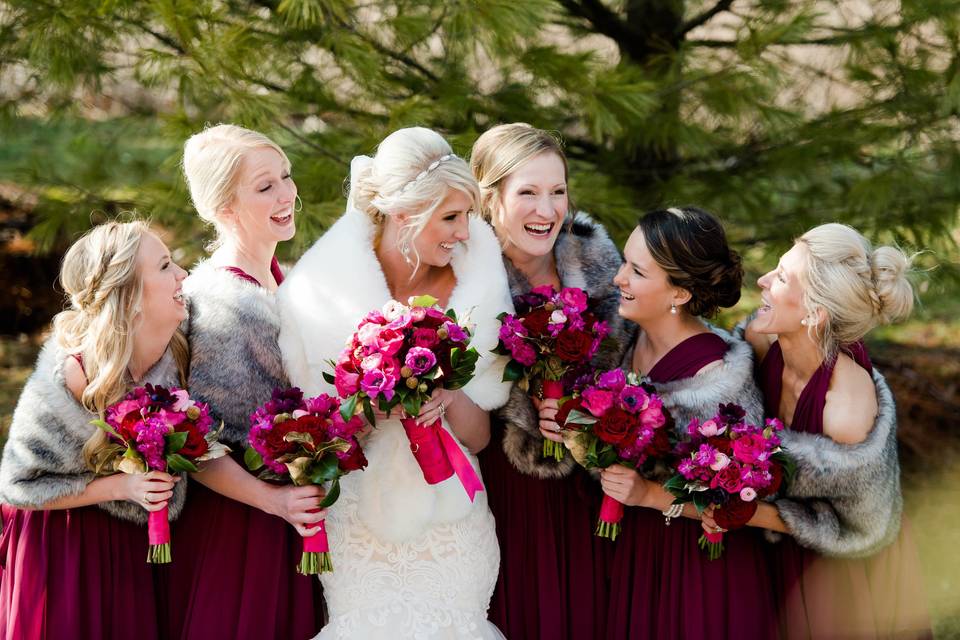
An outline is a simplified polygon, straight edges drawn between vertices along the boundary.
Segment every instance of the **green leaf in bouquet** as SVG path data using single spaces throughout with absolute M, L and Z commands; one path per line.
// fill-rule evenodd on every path
M 583 425 L 587 426 L 595 424 L 597 422 L 597 418 L 590 414 L 576 409 L 570 411 L 564 424 L 579 425 Z
M 340 493 L 339 475 L 333 479 L 325 497 L 323 499 L 319 504 L 320 508 L 326 508 L 334 504 L 339 497 Z
M 712 504 L 709 492 L 701 491 L 701 492 L 692 492 L 692 501 L 698 512 L 701 513 Z
M 454 347 L 450 353 L 450 360 L 451 366 L 455 369 L 458 367 L 463 351 L 460 347 Z
M 616 462 L 618 457 L 616 449 L 611 444 L 605 444 L 602 449 L 598 453 L 597 458 L 598 466 L 601 468 L 606 468 L 612 465 Z
M 665 482 L 663 486 L 666 490 L 677 498 L 689 498 L 689 493 L 686 489 L 687 480 L 678 474 L 675 474 Z
M 386 414 L 389 418 L 392 409 L 396 403 L 391 401 L 389 401 L 382 396 L 380 396 L 378 402 L 380 410 Z
M 524 377 L 525 366 L 514 360 L 510 360 L 506 365 L 503 372 L 502 381 L 505 382 L 514 382 Z
M 782 494 L 784 492 L 785 486 L 790 484 L 796 473 L 797 468 L 796 461 L 783 448 L 771 456 L 772 460 L 780 464 L 783 468 L 783 484 L 778 491 Z
M 316 447 L 316 450 L 313 457 L 318 458 L 323 454 L 327 452 L 334 451 L 345 452 L 349 450 L 351 445 L 348 441 L 342 438 L 334 438 Z
M 559 357 L 551 355 L 544 362 L 544 379 L 551 380 L 560 380 L 564 375 L 566 368 Z
M 417 393 L 411 393 L 402 398 L 402 406 L 407 415 L 411 417 L 415 417 L 419 415 L 420 409 L 422 404 L 420 395 Z
M 565 429 L 561 431 L 564 444 L 578 464 L 583 466 L 587 466 L 587 442 L 593 437 L 588 434 L 583 433 L 573 430 Z
M 335 479 L 339 474 L 339 459 L 334 455 L 326 455 L 315 462 L 311 468 L 309 479 L 312 484 L 320 484 Z
M 176 453 L 172 453 L 166 456 L 168 471 L 177 472 L 196 472 L 198 469 L 195 464 L 188 459 L 181 455 Z
M 455 323 L 457 322 L 457 318 L 455 310 L 452 308 L 450 308 L 445 311 L 445 315 L 449 318 Z
M 322 376 L 323 378 L 327 383 L 332 385 L 335 384 L 335 379 L 334 375 L 329 373 L 330 372 L 322 372 Z
M 363 413 L 366 419 L 371 426 L 376 426 L 376 420 L 372 405 L 369 399 L 365 397 L 362 403 Z
M 117 469 L 118 465 L 123 458 L 123 454 L 125 450 L 125 446 L 120 444 L 109 444 L 97 453 L 93 461 L 94 471 L 95 475 L 106 475 L 114 473 Z
M 244 462 L 246 467 L 251 471 L 256 471 L 264 466 L 264 462 L 261 455 L 256 450 L 251 447 L 247 447 L 244 453 Z
M 165 437 L 167 446 L 167 452 L 171 454 L 175 453 L 182 449 L 186 442 L 189 434 L 185 431 L 179 432 L 176 431 L 167 433 Z
M 426 307 L 432 307 L 438 304 L 438 300 L 430 295 L 419 295 L 421 296 L 411 297 L 409 301 L 409 306 Z
M 286 442 L 292 442 L 307 445 L 309 449 L 313 449 L 315 445 L 312 435 L 308 433 L 291 431 L 284 435 L 283 440 Z
M 358 394 L 354 394 L 344 399 L 341 403 L 340 410 L 341 416 L 345 421 L 349 421 L 354 416 L 358 399 Z
M 146 473 L 148 470 L 147 465 L 140 453 L 133 448 L 128 446 L 123 455 L 121 460 L 117 466 L 118 470 L 125 473 Z
M 90 422 L 90 424 L 105 431 L 114 437 L 118 440 L 123 440 L 113 427 L 103 420 L 99 419 L 95 419 Z

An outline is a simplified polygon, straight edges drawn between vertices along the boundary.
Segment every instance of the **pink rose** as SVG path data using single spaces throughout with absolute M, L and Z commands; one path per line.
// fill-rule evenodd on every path
M 377 338 L 377 347 L 382 354 L 389 356 L 393 356 L 403 347 L 404 341 L 404 336 L 402 332 L 394 328 L 384 328 L 379 334 Z
M 360 390 L 360 385 L 359 381 L 360 377 L 358 373 L 348 370 L 344 365 L 338 365 L 335 369 L 335 387 L 339 396 L 344 397 L 350 396 Z
M 753 488 L 749 487 L 744 487 L 740 492 L 740 498 L 745 502 L 750 502 L 754 500 L 757 496 L 757 492 Z
M 617 368 L 604 372 L 599 376 L 597 385 L 602 388 L 614 391 L 621 391 L 626 386 L 626 377 L 622 369 Z
M 358 343 L 364 347 L 377 345 L 377 339 L 380 333 L 384 329 L 381 325 L 370 323 L 366 323 L 360 327 L 356 334 Z
M 382 353 L 377 352 L 365 357 L 361 362 L 360 367 L 363 372 L 381 368 L 384 357 Z
M 414 330 L 412 339 L 415 346 L 429 349 L 435 346 L 439 343 L 439 339 L 435 330 L 427 327 L 421 327 Z
M 582 289 L 576 288 L 563 288 L 560 293 L 560 299 L 566 307 L 571 307 L 574 311 L 579 312 L 586 310 L 587 306 L 588 298 L 586 294 Z
M 700 434 L 706 437 L 710 437 L 718 435 L 726 429 L 714 419 L 710 419 L 701 424 L 698 429 Z
M 709 466 L 713 471 L 719 471 L 725 468 L 730 464 L 730 458 L 725 454 L 721 452 L 717 452 L 715 462 Z
M 584 407 L 593 415 L 597 417 L 601 417 L 612 407 L 615 395 L 612 391 L 604 390 L 593 387 L 589 387 L 582 393 L 583 403 Z

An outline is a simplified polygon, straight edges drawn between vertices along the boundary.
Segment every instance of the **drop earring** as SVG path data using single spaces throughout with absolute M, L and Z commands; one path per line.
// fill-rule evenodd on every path
M 294 209 L 293 209 L 295 213 L 300 212 L 303 208 L 302 199 L 301 201 L 300 197 L 298 193 L 295 197 L 295 204 Z
M 670 313 L 673 315 L 677 315 L 678 312 L 676 304 L 672 304 L 670 309 Z

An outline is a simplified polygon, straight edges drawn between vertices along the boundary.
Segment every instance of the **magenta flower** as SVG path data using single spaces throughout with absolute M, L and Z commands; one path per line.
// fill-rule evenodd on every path
M 656 428 L 666 423 L 666 417 L 663 411 L 662 402 L 659 396 L 647 396 L 646 401 L 646 405 L 641 410 L 639 414 L 641 425 Z
M 469 339 L 469 335 L 456 323 L 448 321 L 443 325 L 447 330 L 449 339 L 454 342 L 461 343 L 466 343 Z
M 519 363 L 528 367 L 532 366 L 536 361 L 537 354 L 534 348 L 521 339 L 515 338 L 512 341 L 505 343 L 511 353 L 511 357 Z
M 335 385 L 338 395 L 342 397 L 350 396 L 360 390 L 360 377 L 358 373 L 349 371 L 342 365 L 338 365 L 335 369 Z
M 620 392 L 619 396 L 620 406 L 628 412 L 636 414 L 641 412 L 645 404 L 649 404 L 649 397 L 645 391 L 640 387 L 636 386 L 624 386 Z
M 699 448 L 694 455 L 694 462 L 699 466 L 707 467 L 714 463 L 716 458 L 717 450 L 712 446 L 708 444 L 701 444 Z
M 739 460 L 748 464 L 766 459 L 767 441 L 762 436 L 755 433 L 750 433 L 742 435 L 733 442 L 732 446 L 734 456 Z
M 413 347 L 408 352 L 404 362 L 406 366 L 410 368 L 414 375 L 420 375 L 427 372 L 435 366 L 437 362 L 436 357 L 433 352 L 428 349 L 420 347 Z
M 389 326 L 381 331 L 377 338 L 377 346 L 380 352 L 388 356 L 394 356 L 403 346 L 404 340 L 404 336 L 402 332 Z
M 165 435 L 173 430 L 164 420 L 158 417 L 150 416 L 138 425 L 136 439 L 137 443 L 136 448 L 143 456 L 149 469 L 166 470 L 166 463 L 163 456 L 165 445 Z
M 622 369 L 616 368 L 602 373 L 598 378 L 597 384 L 600 388 L 618 392 L 625 388 L 626 382 L 626 377 Z M 634 389 L 642 390 L 635 386 Z
M 305 403 L 306 411 L 313 414 L 325 415 L 337 408 L 339 403 L 333 398 L 326 394 L 322 394 L 315 397 L 305 399 Z
M 389 402 L 394 396 L 394 390 L 397 380 L 395 376 L 391 376 L 382 370 L 373 370 L 365 373 L 360 383 L 360 389 L 372 399 L 380 395 Z
M 556 293 L 555 289 L 550 285 L 542 285 L 531 290 L 530 293 L 541 297 L 547 300 L 553 297 Z
M 575 313 L 584 312 L 587 308 L 588 299 L 586 294 L 582 289 L 576 288 L 565 288 L 560 291 L 560 298 L 564 305 L 571 311 Z

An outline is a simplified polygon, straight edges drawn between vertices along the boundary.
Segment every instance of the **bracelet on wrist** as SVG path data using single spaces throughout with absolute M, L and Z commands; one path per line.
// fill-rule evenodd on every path
M 662 511 L 665 518 L 665 525 L 668 526 L 670 525 L 672 519 L 677 517 L 681 515 L 683 510 L 683 503 L 672 503 L 667 509 Z

